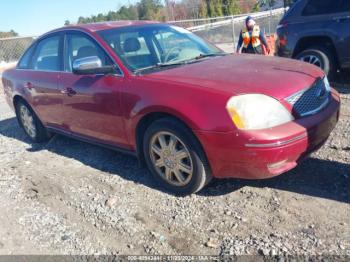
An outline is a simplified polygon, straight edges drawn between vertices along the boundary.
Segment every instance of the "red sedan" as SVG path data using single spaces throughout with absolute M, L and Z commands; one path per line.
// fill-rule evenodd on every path
M 213 177 L 222 178 L 232 177 L 251 179 L 269 178 L 283 173 L 295 167 L 300 160 L 323 144 L 338 121 L 340 104 L 339 94 L 330 87 L 327 78 L 321 70 L 309 64 L 286 59 L 260 56 L 226 54 L 197 36 L 181 28 L 165 24 L 149 22 L 130 22 L 126 21 L 64 27 L 45 34 L 34 42 L 21 58 L 16 68 L 3 72 L 3 84 L 7 100 L 15 111 L 20 125 L 33 142 L 47 141 L 54 132 L 136 155 L 142 163 L 146 164 L 157 180 L 167 189 L 177 194 L 183 195 L 200 191 Z

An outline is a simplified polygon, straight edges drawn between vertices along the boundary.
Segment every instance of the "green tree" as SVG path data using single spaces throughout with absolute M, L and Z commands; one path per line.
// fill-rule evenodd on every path
M 259 2 L 260 6 L 264 6 L 271 7 L 275 4 L 276 0 L 259 0 Z
M 5 32 L 0 31 L 0 38 L 1 38 L 17 37 L 18 35 L 18 33 L 13 30 L 9 30 L 11 31 Z
M 136 6 L 132 5 L 128 6 L 123 6 L 117 11 L 115 19 L 110 19 L 113 20 L 137 20 L 139 16 L 138 14 L 138 10 L 137 10 Z
M 222 16 L 223 14 L 223 5 L 222 0 L 207 0 L 207 12 L 210 17 L 215 17 Z
M 160 0 L 141 0 L 137 6 L 139 18 L 141 20 L 160 20 L 162 17 L 162 13 L 161 13 L 163 6 Z
M 237 0 L 223 0 L 223 14 L 226 16 L 239 14 L 240 12 L 240 10 L 239 5 Z
M 223 0 L 215 0 L 214 3 L 214 7 L 216 16 L 220 17 L 223 16 Z
M 208 16 L 208 11 L 207 4 L 205 0 L 200 0 L 199 5 L 199 17 L 202 18 L 207 18 Z
M 259 12 L 260 10 L 260 6 L 258 2 L 255 4 L 254 5 L 252 9 L 252 12 Z

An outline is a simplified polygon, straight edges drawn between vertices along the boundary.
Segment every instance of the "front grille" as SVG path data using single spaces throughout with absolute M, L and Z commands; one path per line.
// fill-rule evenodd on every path
M 292 105 L 293 111 L 300 116 L 304 116 L 313 114 L 318 112 L 324 108 L 329 102 L 330 90 L 327 88 L 323 79 L 320 79 L 315 82 L 313 86 L 296 93 L 286 99 L 287 102 Z

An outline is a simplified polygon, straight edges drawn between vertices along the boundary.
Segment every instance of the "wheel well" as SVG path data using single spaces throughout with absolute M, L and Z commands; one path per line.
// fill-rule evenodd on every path
M 335 56 L 337 64 L 338 64 L 338 60 L 337 53 L 336 49 L 331 38 L 326 36 L 316 36 L 312 37 L 307 37 L 300 39 L 293 53 L 293 58 L 295 58 L 298 54 L 307 49 L 311 47 L 320 46 L 324 47 L 331 52 Z
M 27 102 L 23 99 L 24 98 L 18 95 L 15 95 L 15 97 L 13 99 L 13 105 L 16 106 L 19 101 Z
M 168 113 L 154 112 L 155 113 L 150 113 L 142 118 L 139 122 L 136 129 L 136 148 L 138 157 L 141 165 L 145 165 L 145 161 L 143 151 L 143 135 L 149 126 L 155 121 L 164 118 L 171 118 L 177 121 L 185 126 L 193 135 L 197 141 L 204 153 L 206 153 L 205 152 L 202 145 L 198 139 L 193 133 L 191 128 L 183 121 L 177 117 Z
M 13 104 L 16 109 L 16 107 L 18 102 L 21 101 L 27 104 L 27 103 L 24 98 L 23 98 L 19 95 L 15 95 L 15 97 L 13 99 Z

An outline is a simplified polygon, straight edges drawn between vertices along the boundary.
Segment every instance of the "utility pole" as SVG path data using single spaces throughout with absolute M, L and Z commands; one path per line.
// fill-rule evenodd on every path
M 271 35 L 271 25 L 272 11 L 272 0 L 269 0 L 268 2 L 270 11 L 269 22 L 269 35 Z

